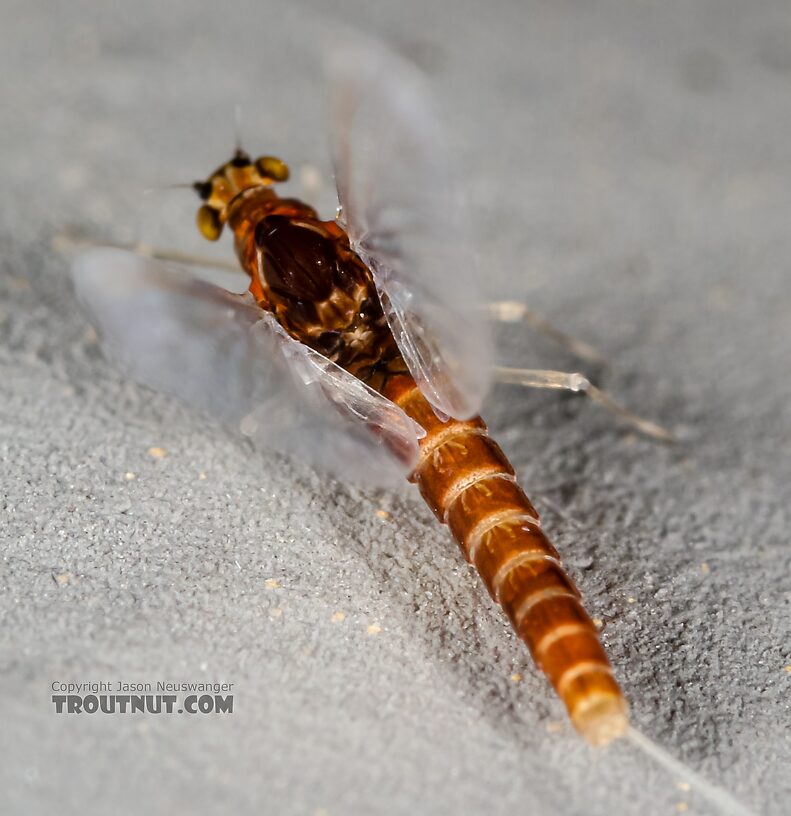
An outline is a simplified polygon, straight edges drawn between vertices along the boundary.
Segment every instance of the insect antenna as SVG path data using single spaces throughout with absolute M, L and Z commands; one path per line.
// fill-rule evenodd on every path
M 167 190 L 186 189 L 190 189 L 194 190 L 196 185 L 203 182 L 180 182 L 176 183 L 160 184 L 150 186 L 143 189 L 143 195 L 149 195 Z
M 242 107 L 241 103 L 236 103 L 234 110 L 234 131 L 235 151 L 236 155 L 244 154 L 245 152 L 242 146 L 242 137 L 241 133 L 242 129 Z

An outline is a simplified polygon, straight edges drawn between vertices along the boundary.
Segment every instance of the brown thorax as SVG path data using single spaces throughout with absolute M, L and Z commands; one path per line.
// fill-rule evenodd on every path
M 217 241 L 226 223 L 234 233 L 237 256 L 251 279 L 249 290 L 260 306 L 273 313 L 289 335 L 311 347 L 378 389 L 388 374 L 406 370 L 386 321 L 371 273 L 351 247 L 345 231 L 334 221 L 322 221 L 311 207 L 296 199 L 278 197 L 273 183 L 288 180 L 289 166 L 275 157 L 265 156 L 253 161 L 243 151 L 237 150 L 232 159 L 213 172 L 207 180 L 192 185 L 204 201 L 197 214 L 197 225 L 204 238 Z

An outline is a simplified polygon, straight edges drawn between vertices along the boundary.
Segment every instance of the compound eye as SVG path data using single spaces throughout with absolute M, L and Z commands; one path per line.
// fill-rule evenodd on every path
M 276 182 L 285 182 L 289 177 L 290 173 L 288 165 L 280 159 L 270 156 L 262 156 L 256 160 L 255 164 L 258 171 L 263 177 L 268 178 Z
M 196 216 L 196 222 L 199 230 L 203 237 L 211 241 L 217 241 L 222 232 L 223 226 L 221 221 L 219 212 L 213 208 L 207 205 L 203 205 L 199 209 Z
M 211 197 L 213 190 L 213 185 L 211 181 L 195 181 L 192 186 L 202 200 L 207 200 Z
M 238 168 L 243 168 L 249 166 L 251 162 L 250 156 L 241 149 L 237 149 L 233 157 L 229 163 L 232 166 Z

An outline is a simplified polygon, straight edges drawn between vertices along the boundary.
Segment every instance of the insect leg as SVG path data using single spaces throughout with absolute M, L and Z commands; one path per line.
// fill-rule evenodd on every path
M 108 247 L 118 249 L 122 249 L 141 256 L 157 260 L 182 264 L 190 266 L 197 266 L 231 272 L 238 274 L 240 270 L 238 263 L 233 263 L 201 255 L 196 255 L 166 248 L 152 246 L 142 242 L 111 242 L 101 241 L 75 234 L 66 232 L 57 234 L 52 241 L 52 246 L 55 251 L 63 252 L 94 247 Z
M 584 393 L 591 399 L 630 424 L 645 435 L 664 442 L 677 442 L 675 435 L 652 421 L 638 416 L 624 407 L 605 392 L 594 385 L 582 374 L 547 370 L 495 367 L 495 378 L 497 382 L 541 389 L 553 389 Z
M 495 301 L 487 304 L 487 311 L 490 320 L 505 323 L 523 323 L 550 338 L 575 356 L 584 361 L 600 366 L 608 367 L 609 363 L 600 352 L 586 342 L 573 337 L 556 326 L 540 313 L 527 308 L 524 304 L 517 301 Z

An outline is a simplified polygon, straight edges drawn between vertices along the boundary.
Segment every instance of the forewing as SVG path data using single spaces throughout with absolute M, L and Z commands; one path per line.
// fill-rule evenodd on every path
M 328 62 L 331 148 L 341 213 L 339 217 L 359 255 L 372 271 L 390 327 L 408 366 L 423 394 L 439 412 L 461 419 L 476 414 L 489 385 L 489 338 L 481 307 L 478 276 L 464 211 L 453 185 L 445 146 L 424 81 L 417 69 L 387 51 L 367 46 L 339 49 L 330 54 Z
M 196 409 L 220 418 L 261 445 L 298 458 L 344 479 L 371 484 L 385 484 L 410 472 L 418 458 L 418 438 L 423 432 L 402 410 L 331 361 L 288 336 L 272 315 L 259 309 L 249 296 L 237 295 L 180 271 L 128 252 L 111 249 L 94 249 L 77 258 L 72 271 L 78 297 L 88 310 L 105 348 L 132 378 L 177 397 Z

